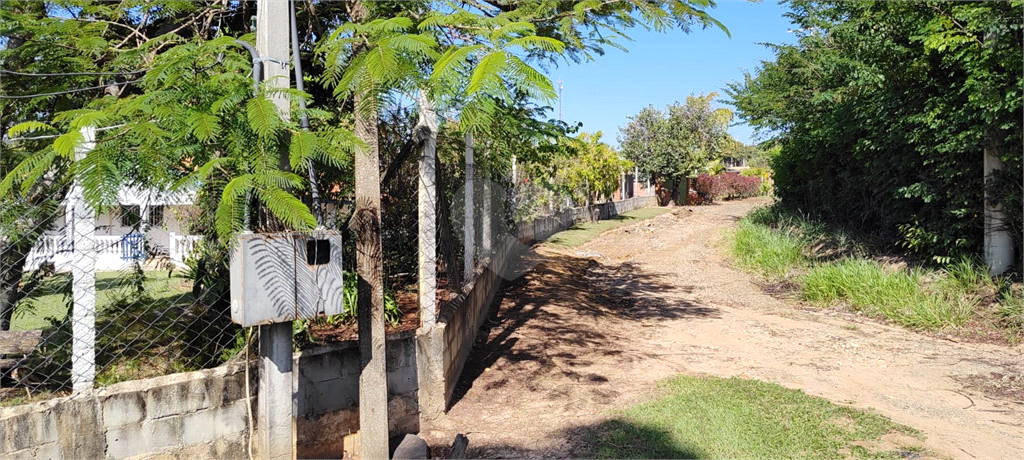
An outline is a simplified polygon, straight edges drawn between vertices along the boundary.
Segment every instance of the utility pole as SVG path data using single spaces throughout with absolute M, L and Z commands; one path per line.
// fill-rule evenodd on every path
M 259 326 L 259 378 L 257 403 L 259 444 L 259 451 L 262 458 L 276 460 L 290 460 L 295 459 L 292 393 L 292 322 L 283 322 Z M 256 39 L 256 49 L 262 62 L 263 78 L 269 86 L 285 88 L 290 86 L 288 69 L 290 37 L 289 22 L 290 13 L 288 1 L 259 0 L 257 4 Z M 290 114 L 290 101 L 286 96 L 278 95 L 272 97 L 281 117 L 287 121 Z M 287 165 L 287 155 L 283 155 L 284 161 Z
M 558 92 L 559 112 L 559 121 L 563 121 L 562 110 L 562 98 L 563 82 L 560 78 L 557 82 L 558 84 L 558 88 L 559 94 Z
M 359 457 L 363 459 L 386 459 L 389 455 L 388 397 L 387 390 L 383 257 L 381 235 L 381 199 L 377 94 L 361 90 L 353 93 L 354 119 L 354 134 L 363 143 L 354 149 L 354 178 L 355 208 L 351 227 L 355 236 L 356 264 L 358 279 L 358 307 L 357 316 L 361 370 L 359 378 Z M 349 1 L 346 5 L 352 24 L 364 24 L 371 20 L 367 3 L 360 1 Z M 353 48 L 354 56 L 372 51 L 365 42 Z

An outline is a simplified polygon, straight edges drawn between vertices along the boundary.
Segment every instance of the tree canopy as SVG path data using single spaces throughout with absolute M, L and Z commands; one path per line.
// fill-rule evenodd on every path
M 624 157 L 634 162 L 641 171 L 654 177 L 657 182 L 673 192 L 685 178 L 695 176 L 710 160 L 720 155 L 729 138 L 726 130 L 732 117 L 731 110 L 715 107 L 714 102 L 717 93 L 688 96 L 683 104 L 677 102 L 660 111 L 651 106 L 646 107 L 629 121 L 625 127 L 620 128 L 619 141 Z
M 895 243 L 938 261 L 981 252 L 984 176 L 982 168 L 983 150 L 994 152 L 1006 164 L 1003 173 L 987 178 L 992 196 L 1011 216 L 1005 223 L 1021 248 L 1021 198 L 1022 68 L 1022 2 L 814 2 L 799 0 L 790 2 L 790 18 L 797 24 L 799 37 L 795 45 L 772 45 L 776 58 L 731 86 L 728 92 L 740 116 L 781 147 L 773 162 L 777 194 L 785 206 L 878 234 Z

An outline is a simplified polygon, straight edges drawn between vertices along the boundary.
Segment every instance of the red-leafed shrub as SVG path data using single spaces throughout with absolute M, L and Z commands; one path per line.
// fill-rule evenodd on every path
M 711 176 L 707 174 L 702 174 L 697 177 L 693 187 L 696 192 L 703 199 L 703 203 L 711 203 L 725 192 L 720 176 Z
M 761 178 L 753 176 L 745 176 L 733 173 L 727 173 L 720 176 L 725 192 L 726 199 L 735 199 L 755 196 L 759 194 L 761 186 Z
M 713 176 L 706 174 L 699 175 L 693 184 L 693 188 L 701 200 L 697 202 L 691 200 L 691 204 L 709 204 L 720 198 L 729 199 L 735 199 L 758 196 L 761 186 L 761 178 L 748 176 L 732 173 L 726 173 Z

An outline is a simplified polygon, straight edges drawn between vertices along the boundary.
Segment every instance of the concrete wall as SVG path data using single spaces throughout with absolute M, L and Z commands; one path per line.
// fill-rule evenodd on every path
M 551 216 L 540 217 L 531 222 L 522 223 L 516 228 L 519 240 L 525 244 L 543 240 L 580 222 L 590 222 L 609 219 L 627 212 L 640 208 L 656 205 L 658 200 L 653 195 L 644 197 L 636 197 L 624 200 L 608 202 L 589 206 L 566 209 Z
M 243 364 L 235 363 L 212 369 L 121 383 L 75 395 L 0 409 L 0 459 L 16 459 L 247 458 L 248 418 L 245 395 L 245 370 Z M 361 369 L 356 341 L 348 341 L 294 354 L 294 404 L 297 418 L 296 451 L 299 458 L 342 457 L 345 450 L 354 453 L 358 441 L 358 376 Z M 415 333 L 409 332 L 388 336 L 387 347 L 390 430 L 392 435 L 419 432 Z M 254 361 L 250 377 L 252 406 L 255 412 L 257 374 Z
M 297 440 L 296 450 L 298 458 L 341 458 L 346 450 L 351 457 L 357 450 L 358 413 L 360 361 L 357 341 L 347 341 L 296 353 L 293 373 L 297 419 Z M 389 404 L 388 403 L 390 436 L 419 432 L 418 386 L 415 330 L 388 335 L 386 345 Z
M 75 459 L 182 458 L 241 458 L 246 456 L 247 422 L 244 365 L 229 365 L 213 369 L 121 383 L 76 395 L 0 409 L 0 457 L 7 459 Z

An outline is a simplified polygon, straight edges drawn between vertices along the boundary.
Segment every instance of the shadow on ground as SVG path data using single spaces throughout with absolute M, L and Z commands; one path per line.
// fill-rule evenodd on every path
M 681 443 L 673 439 L 670 433 L 660 428 L 643 425 L 619 419 L 613 419 L 598 424 L 572 427 L 558 434 L 565 439 L 561 448 L 551 451 L 532 449 L 528 447 L 505 444 L 474 445 L 471 437 L 467 451 L 467 458 L 597 458 L 620 459 L 624 458 L 665 459 L 696 459 L 709 458 L 709 454 L 700 447 Z
M 599 371 L 608 367 L 592 366 L 603 357 L 611 357 L 613 361 L 626 362 L 656 358 L 656 351 L 638 352 L 623 346 L 644 331 L 641 322 L 686 318 L 720 318 L 720 312 L 716 309 L 680 299 L 677 294 L 689 292 L 691 287 L 671 284 L 664 276 L 642 271 L 632 264 L 604 265 L 592 259 L 550 253 L 545 255 L 527 255 L 539 258 L 533 270 L 524 276 L 506 284 L 500 304 L 494 306 L 479 335 L 455 391 L 451 406 L 458 404 L 480 376 L 501 359 L 502 371 L 483 381 L 484 390 L 493 390 L 506 386 L 512 378 L 525 384 L 526 390 L 540 393 L 540 397 L 555 400 L 565 397 L 564 383 L 589 385 L 590 398 L 612 397 L 615 391 L 601 386 L 610 379 Z

